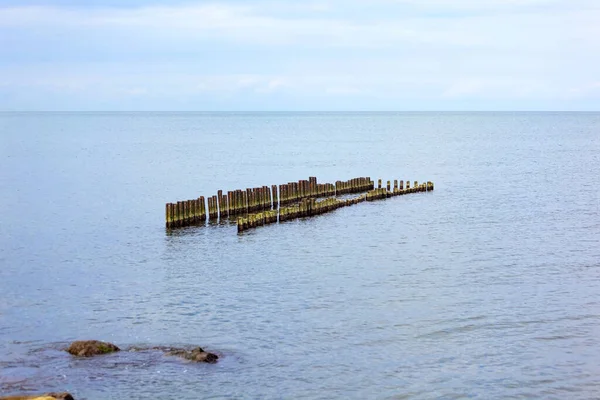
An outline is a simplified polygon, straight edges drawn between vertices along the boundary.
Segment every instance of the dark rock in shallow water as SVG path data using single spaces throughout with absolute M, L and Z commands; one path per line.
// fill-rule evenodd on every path
M 88 357 L 116 352 L 121 350 L 118 347 L 111 343 L 94 340 L 89 340 L 87 341 L 76 341 L 71 344 L 67 350 L 71 354 L 75 356 L 84 357 Z
M 204 351 L 202 348 L 198 347 L 191 350 L 179 349 L 173 349 L 165 354 L 180 357 L 192 361 L 197 362 L 216 363 L 219 357 L 215 354 Z
M 71 394 L 65 392 L 63 393 L 49 393 L 38 395 L 16 395 L 12 396 L 0 397 L 0 400 L 74 400 Z

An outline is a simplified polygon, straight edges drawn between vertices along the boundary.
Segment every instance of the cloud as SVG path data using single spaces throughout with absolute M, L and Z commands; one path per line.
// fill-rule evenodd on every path
M 332 46 L 382 48 L 406 44 L 448 46 L 486 46 L 507 42 L 514 45 L 514 37 L 523 33 L 536 33 L 517 18 L 513 21 L 506 21 L 493 17 L 483 17 L 475 18 L 466 16 L 459 20 L 451 18 L 433 18 L 426 16 L 403 16 L 400 9 L 374 19 L 367 14 L 361 19 L 359 15 L 341 17 L 329 15 L 324 18 L 318 11 L 302 17 L 286 14 L 281 5 L 277 8 L 280 16 L 259 5 L 215 4 L 164 6 L 152 6 L 128 9 L 118 8 L 93 9 L 81 8 L 65 8 L 34 6 L 6 8 L 0 12 L 0 27 L 5 28 L 62 31 L 81 31 L 84 35 L 88 32 L 109 31 L 131 35 L 135 39 L 149 39 L 163 41 L 186 40 L 215 40 L 267 45 L 279 45 L 302 44 L 314 46 Z M 435 8 L 437 4 L 453 4 L 453 8 L 459 7 L 470 8 L 483 2 L 468 1 L 450 2 L 435 1 L 415 2 L 411 0 L 397 1 L 417 5 L 422 8 Z M 560 24 L 565 15 L 528 16 L 528 25 L 532 27 L 544 21 Z M 313 11 L 320 8 L 313 4 L 305 10 Z M 322 4 L 322 9 L 334 9 L 333 5 Z M 548 0 L 530 0 L 525 3 L 540 3 Z M 509 22 L 514 22 L 510 30 L 502 29 L 507 27 Z M 556 36 L 551 30 L 544 33 Z
M 523 99 L 534 101 L 571 98 L 588 99 L 594 105 L 599 93 L 594 89 L 600 57 L 597 49 L 600 42 L 600 10 L 598 4 L 590 0 L 559 1 L 555 0 L 375 0 L 371 2 L 331 0 L 299 2 L 253 0 L 244 2 L 186 3 L 146 6 L 107 6 L 81 7 L 50 5 L 22 5 L 0 8 L 0 89 L 26 95 L 18 98 L 36 99 L 36 104 L 44 104 L 43 94 L 51 92 L 71 105 L 74 98 L 93 105 L 93 95 L 103 96 L 105 104 L 119 105 L 121 96 L 135 97 L 139 104 L 173 104 L 174 99 L 195 99 L 202 105 L 221 99 L 219 105 L 244 104 L 253 109 L 286 100 L 296 105 L 295 99 L 311 99 L 306 102 L 324 107 L 338 100 L 342 104 L 350 98 L 369 106 L 375 98 L 394 105 L 413 100 L 419 104 L 450 104 L 459 99 L 471 99 L 473 105 Z M 0 103 L 0 108 L 13 108 L 12 104 Z

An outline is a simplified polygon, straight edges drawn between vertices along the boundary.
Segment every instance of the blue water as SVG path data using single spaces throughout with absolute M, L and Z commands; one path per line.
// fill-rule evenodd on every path
M 78 399 L 209 398 L 376 398 L 380 399 L 493 398 L 590 399 L 600 394 L 600 190 L 600 114 L 596 113 L 99 113 L 2 113 L 0 123 L 0 394 L 69 391 Z M 228 190 L 283 183 L 315 175 L 322 183 L 362 176 L 435 182 L 436 190 L 347 207 L 318 217 L 262 227 L 237 235 L 234 224 L 164 230 L 164 203 Z M 183 363 L 157 354 L 125 352 L 92 359 L 76 360 L 60 350 L 73 340 L 90 338 L 111 341 L 123 347 L 134 345 L 198 345 L 222 355 L 217 365 Z

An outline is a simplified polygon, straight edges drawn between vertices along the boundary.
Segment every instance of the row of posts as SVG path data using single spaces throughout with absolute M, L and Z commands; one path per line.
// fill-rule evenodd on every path
M 335 196 L 340 194 L 364 192 L 373 189 L 374 184 L 369 177 L 354 178 L 347 181 L 337 181 L 335 185 L 330 183 L 318 183 L 316 177 L 309 177 L 309 179 L 280 185 L 265 186 L 240 190 L 229 191 L 225 194 L 220 189 L 217 194 L 209 197 L 205 200 L 203 196 L 193 200 L 180 201 L 166 204 L 166 228 L 182 227 L 204 222 L 208 219 L 212 220 L 232 217 L 276 209 L 284 205 L 296 203 L 303 199 Z
M 281 207 L 279 210 L 279 218 L 277 218 L 277 210 L 268 211 L 250 215 L 243 217 L 238 217 L 237 224 L 238 234 L 252 228 L 272 223 L 288 221 L 290 220 L 314 216 L 333 211 L 341 207 L 357 204 L 366 200 L 367 196 L 364 194 L 355 198 L 341 200 L 333 197 L 318 201 L 314 198 L 303 199 L 297 204 L 290 206 Z
M 378 188 L 373 189 L 357 197 L 345 199 L 329 198 L 319 201 L 313 198 L 305 199 L 296 204 L 289 206 L 282 206 L 279 210 L 278 219 L 276 210 L 268 211 L 237 218 L 237 227 L 238 233 L 263 225 L 319 215 L 343 207 L 367 201 L 372 201 L 410 193 L 433 191 L 434 187 L 433 182 L 430 181 L 420 184 L 415 180 L 411 188 L 410 181 L 406 181 L 406 189 L 404 186 L 404 181 L 400 181 L 400 186 L 396 179 L 392 190 L 391 186 L 391 180 L 386 187 L 381 187 L 381 180 L 379 180 Z
M 432 191 L 434 190 L 434 186 L 433 182 L 429 181 L 428 182 L 419 184 L 418 181 L 414 181 L 412 188 L 410 182 L 411 181 L 406 181 L 406 189 L 404 186 L 404 181 L 401 180 L 398 186 L 398 181 L 394 180 L 393 190 L 391 187 L 391 182 L 387 181 L 386 187 L 382 187 L 380 179 L 378 182 L 378 187 L 366 193 L 366 201 L 372 201 L 405 194 L 411 193 Z
M 429 192 L 433 190 L 433 183 L 431 181 L 419 184 L 419 181 L 414 181 L 413 186 L 410 188 L 410 181 L 406 181 L 406 189 L 404 186 L 404 181 L 400 181 L 400 185 L 398 185 L 398 181 L 394 179 L 394 186 L 392 190 L 391 186 L 391 182 L 387 181 L 386 187 L 381 187 L 381 179 L 377 183 L 377 188 L 367 192 L 367 201 L 378 200 L 410 193 L 423 192 Z

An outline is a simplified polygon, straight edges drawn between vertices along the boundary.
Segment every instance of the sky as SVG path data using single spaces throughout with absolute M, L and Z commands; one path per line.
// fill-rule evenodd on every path
M 474 111 L 497 110 L 600 111 L 600 0 L 308 0 L 302 1 L 236 0 L 209 1 L 123 0 L 0 0 L 0 111 L 400 111 L 457 110 Z

